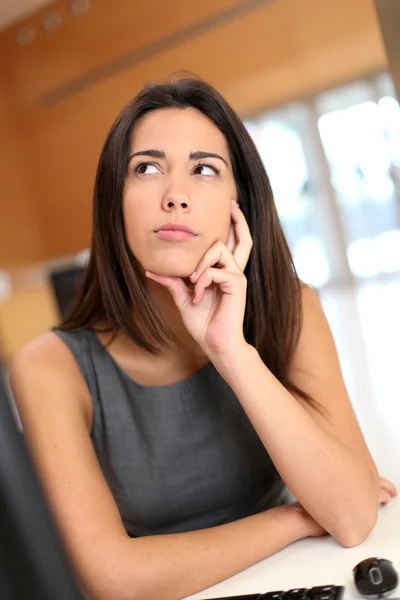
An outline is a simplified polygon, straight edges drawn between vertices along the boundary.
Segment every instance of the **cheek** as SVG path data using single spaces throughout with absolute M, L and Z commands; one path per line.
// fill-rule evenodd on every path
M 143 244 L 144 235 L 148 228 L 146 222 L 146 216 L 149 213 L 139 206 L 138 199 L 130 193 L 125 193 L 123 199 L 122 206 L 125 235 L 129 245 L 135 255 Z
M 215 210 L 211 216 L 210 214 L 209 221 L 209 226 L 204 228 L 204 235 L 205 241 L 207 248 L 217 241 L 221 241 L 226 244 L 230 228 L 231 223 L 231 219 L 229 209 L 219 210 L 218 215 Z
M 135 184 L 128 181 L 124 188 L 123 197 L 123 210 L 127 212 L 140 211 L 147 207 L 151 206 L 151 200 L 157 195 L 157 191 L 154 186 Z
M 145 215 L 154 205 L 154 201 L 158 196 L 158 192 L 154 185 L 141 185 L 137 182 L 133 183 L 128 181 L 124 188 L 122 205 L 125 217 L 135 220 L 138 217 Z

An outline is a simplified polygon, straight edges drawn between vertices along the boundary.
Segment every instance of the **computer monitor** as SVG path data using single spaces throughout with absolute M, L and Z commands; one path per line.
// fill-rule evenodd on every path
M 84 598 L 75 580 L 60 538 L 51 516 L 38 480 L 35 474 L 34 466 L 24 444 L 23 437 L 18 430 L 7 394 L 0 366 L 0 558 L 0 598 L 6 600 L 83 600 Z
M 66 315 L 69 307 L 74 297 L 77 288 L 82 278 L 85 269 L 81 266 L 75 266 L 65 269 L 54 270 L 50 274 L 50 279 L 56 298 L 60 315 L 63 319 Z

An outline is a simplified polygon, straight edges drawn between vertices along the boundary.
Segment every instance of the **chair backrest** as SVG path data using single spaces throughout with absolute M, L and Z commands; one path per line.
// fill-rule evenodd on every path
M 32 463 L 23 441 L 22 435 L 18 432 L 7 395 L 0 367 L 0 525 L 2 549 L 0 563 L 0 597 L 9 600 L 68 600 L 83 600 L 83 596 L 77 586 L 57 531 L 52 519 Z

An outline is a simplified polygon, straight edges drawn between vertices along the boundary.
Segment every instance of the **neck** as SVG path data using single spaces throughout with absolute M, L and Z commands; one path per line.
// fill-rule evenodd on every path
M 168 325 L 176 336 L 177 342 L 172 344 L 170 352 L 176 354 L 192 355 L 198 357 L 204 357 L 206 356 L 200 347 L 188 332 L 184 324 L 179 310 L 171 294 L 167 288 L 153 281 L 149 281 L 148 288 L 159 309 Z M 193 286 L 189 279 L 184 278 L 185 284 L 191 289 Z
M 188 360 L 194 362 L 203 362 L 208 357 L 187 331 L 179 311 L 168 289 L 153 281 L 147 280 L 148 288 L 160 311 L 169 327 L 175 335 L 175 339 L 164 353 L 164 357 L 178 362 Z M 144 354 L 124 332 L 119 331 L 114 339 L 111 333 L 98 332 L 98 336 L 106 347 L 113 338 L 111 345 L 116 353 L 123 355 Z M 97 325 L 100 329 L 110 325 L 106 322 L 98 322 Z M 188 287 L 193 287 L 193 285 L 189 280 L 183 279 Z

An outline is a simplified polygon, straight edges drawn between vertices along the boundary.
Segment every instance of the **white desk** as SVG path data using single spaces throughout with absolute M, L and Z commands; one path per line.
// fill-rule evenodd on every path
M 352 569 L 357 563 L 366 558 L 376 556 L 390 559 L 400 576 L 400 496 L 391 501 L 386 507 L 380 507 L 378 521 L 373 531 L 364 543 L 357 547 L 348 549 L 343 548 L 330 537 L 314 538 L 307 538 L 291 545 L 240 573 L 200 593 L 190 596 L 191 600 L 256 593 L 331 584 L 345 586 L 345 599 L 360 599 L 359 595 L 354 587 Z M 394 597 L 400 597 L 400 585 L 394 593 Z

